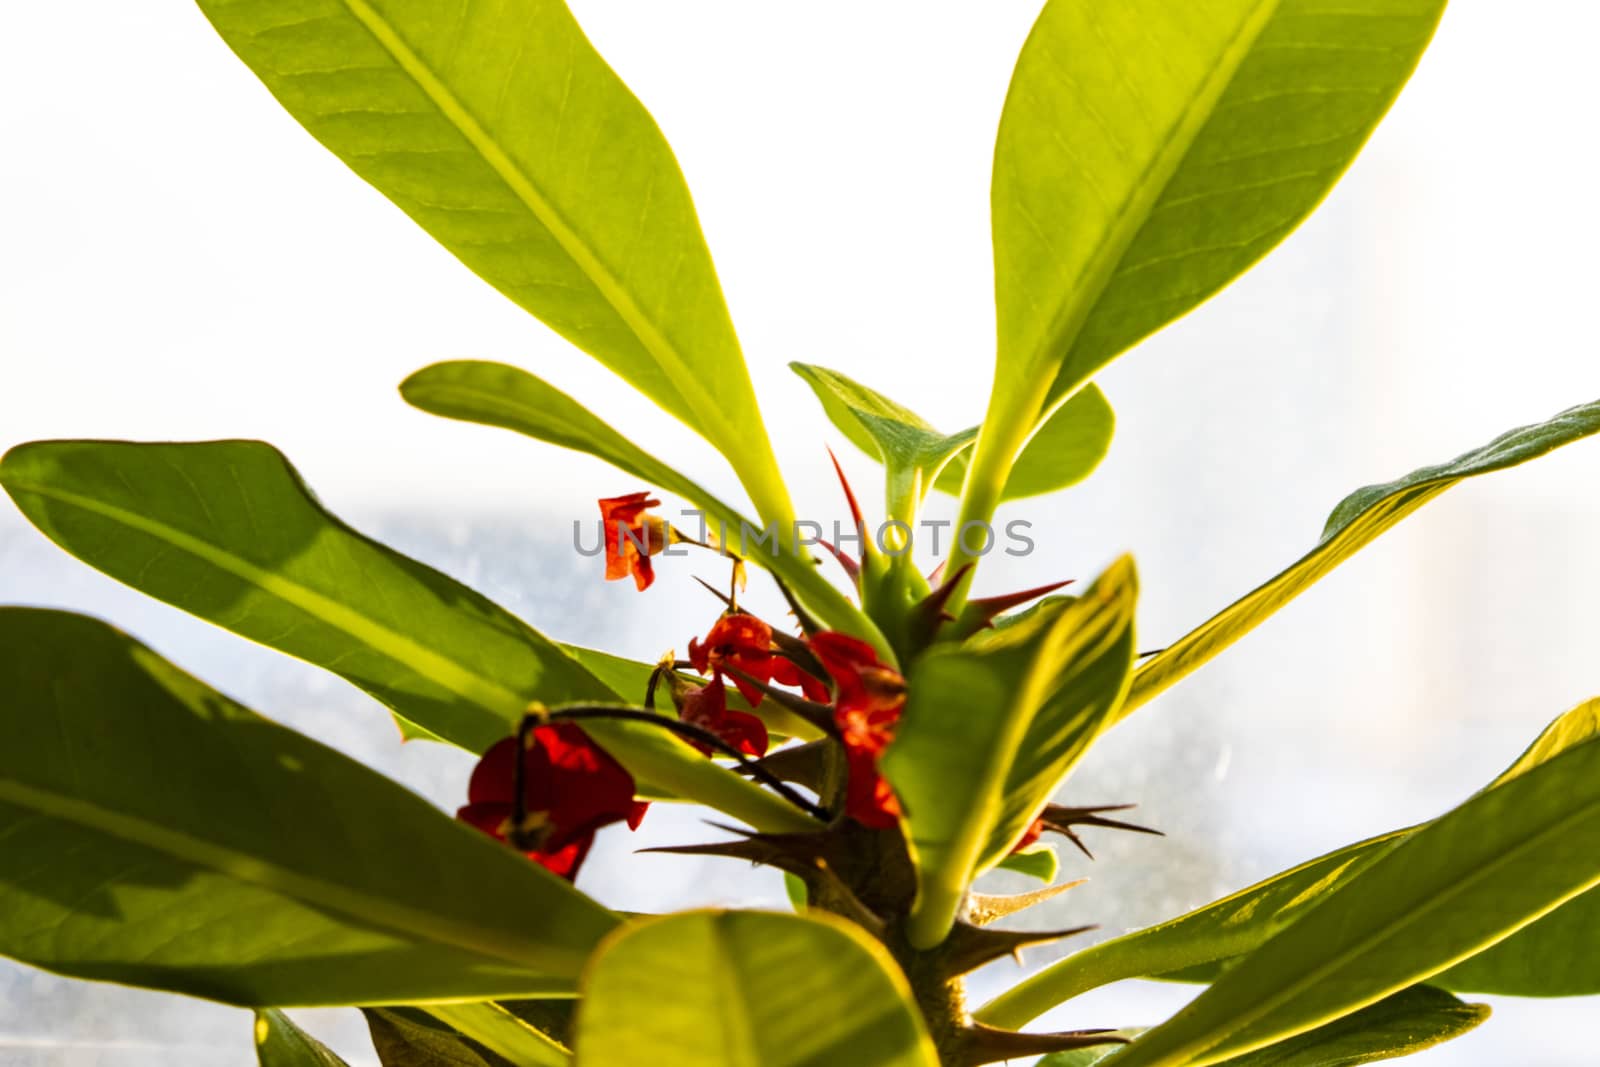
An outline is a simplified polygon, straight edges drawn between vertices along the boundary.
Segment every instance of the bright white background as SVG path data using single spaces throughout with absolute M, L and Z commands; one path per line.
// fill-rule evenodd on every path
M 591 516 L 594 498 L 637 487 L 590 460 L 407 410 L 393 386 L 425 362 L 463 356 L 514 361 L 556 381 L 666 458 L 727 489 L 714 455 L 467 272 L 296 127 L 185 2 L 10 5 L 0 60 L 0 447 L 36 437 L 265 438 L 284 448 L 334 510 L 491 593 L 554 634 L 651 657 L 706 625 L 712 606 L 677 572 L 641 599 L 566 549 L 570 519 Z M 1406 96 L 1320 214 L 1242 283 L 1112 367 L 1101 379 L 1121 418 L 1111 458 L 1084 488 L 1012 511 L 1042 531 L 1036 555 L 986 572 L 995 587 L 1094 573 L 1117 551 L 1134 551 L 1144 578 L 1143 643 L 1165 643 L 1303 552 L 1338 498 L 1600 394 L 1592 311 L 1597 277 L 1593 49 L 1600 9 L 1570 0 L 1456 4 Z M 1079 802 L 1136 800 L 1168 839 L 1098 839 L 1093 886 L 1068 895 L 1055 919 L 1101 922 L 1108 933 L 1155 920 L 1349 840 L 1437 813 L 1497 772 L 1550 717 L 1599 690 L 1600 445 L 1589 444 L 1452 491 L 1107 741 L 1063 795 Z M 597 44 L 652 109 L 683 161 L 801 511 L 826 520 L 840 514 L 821 445 L 838 442 L 785 362 L 801 358 L 846 370 L 951 429 L 977 421 L 987 388 L 993 332 L 986 202 L 991 139 L 1011 63 L 1039 3 L 753 3 L 586 0 L 575 7 Z M 378 708 L 335 682 L 157 606 L 66 559 L 0 504 L 0 601 L 57 604 L 111 617 L 215 684 L 401 778 L 448 807 L 459 801 L 468 760 L 440 749 L 399 745 Z M 249 1063 L 247 1018 L 233 1011 L 0 967 L 0 1065 Z M 691 813 L 658 811 L 635 840 L 609 834 L 583 884 L 619 907 L 780 898 L 771 881 L 717 866 L 631 856 L 632 846 L 685 840 L 702 832 Z M 1594 1058 L 1583 1003 L 1506 1001 L 1481 1033 L 1416 1062 L 1576 1067 Z M 1150 1023 L 1184 991 L 1138 984 L 1089 996 L 1048 1021 L 1064 1026 Z M 372 1062 L 348 1017 L 313 1014 L 355 1062 Z M 840 448 L 859 485 L 871 484 L 871 464 Z M 1065 875 L 1091 873 L 1064 851 Z

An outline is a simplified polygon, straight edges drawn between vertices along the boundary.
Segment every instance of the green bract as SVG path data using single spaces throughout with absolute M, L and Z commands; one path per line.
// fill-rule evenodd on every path
M 1116 418 L 1094 380 L 1112 359 L 1209 298 L 1295 229 L 1347 167 L 1410 75 L 1442 14 L 1443 0 L 1048 0 L 1022 49 L 1000 117 L 991 192 L 997 325 L 994 378 L 982 422 L 950 435 L 843 371 L 793 362 L 837 432 L 883 467 L 881 493 L 843 489 L 864 537 L 824 569 L 791 504 L 684 178 L 661 132 L 558 0 L 199 0 L 204 15 L 291 116 L 476 274 L 711 443 L 743 486 L 738 500 L 711 493 L 718 472 L 682 473 L 643 440 L 523 369 L 481 359 L 435 362 L 400 386 L 415 408 L 603 459 L 623 480 L 600 490 L 606 575 L 649 588 L 656 567 L 714 564 L 714 603 L 701 633 L 656 635 L 673 653 L 652 664 L 551 639 L 464 585 L 355 531 L 324 509 L 280 452 L 263 442 L 40 441 L 14 447 L 0 463 L 0 486 L 46 538 L 116 580 L 233 633 L 330 671 L 386 707 L 406 735 L 481 754 L 454 819 L 350 759 L 251 712 L 105 623 L 60 611 L 0 606 L 0 953 L 66 975 L 182 993 L 253 1008 L 262 1067 L 338 1067 L 343 1061 L 279 1010 L 308 1005 L 361 1007 L 382 1067 L 965 1067 L 1023 1059 L 1048 1067 L 1338 1067 L 1404 1056 L 1469 1031 L 1488 1014 L 1451 993 L 1600 994 L 1600 699 L 1561 716 L 1505 774 L 1440 818 L 1347 846 L 1180 916 L 1076 951 L 969 1012 L 964 976 L 1025 946 L 1066 936 L 992 925 L 1059 894 L 1056 834 L 1145 829 L 1106 807 L 1056 805 L 1056 793 L 1103 732 L 1222 651 L 1390 527 L 1462 479 L 1508 468 L 1600 431 L 1600 400 L 1344 499 L 1309 554 L 1164 650 L 1138 651 L 1134 562 L 1119 557 L 1090 585 L 973 596 L 982 557 L 960 531 L 989 524 L 1002 503 L 1058 491 L 1090 477 L 1108 452 Z M 718 826 L 659 849 L 748 861 L 781 871 L 793 914 L 735 910 L 620 916 L 575 887 L 594 836 L 637 824 L 643 799 L 703 804 Z M 1208 986 L 1181 1012 L 1131 1029 L 1044 1034 L 1016 1030 L 1084 991 L 1150 976 Z M 913 531 L 933 489 L 960 497 L 941 571 L 882 521 Z M 744 610 L 741 580 L 773 581 L 790 612 L 775 625 Z M 701 510 L 714 534 L 687 534 L 652 509 L 658 492 Z M 1046 883 L 1014 897 L 974 891 L 975 879 L 1000 867 Z M 541 620 L 576 611 L 539 591 Z

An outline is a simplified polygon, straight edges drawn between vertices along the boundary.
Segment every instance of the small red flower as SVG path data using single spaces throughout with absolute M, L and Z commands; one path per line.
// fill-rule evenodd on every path
M 846 813 L 868 827 L 884 829 L 896 825 L 901 810 L 897 799 L 877 768 L 877 760 L 890 743 L 907 697 L 904 677 L 879 662 L 875 650 L 864 642 L 837 632 L 822 632 L 811 639 L 811 649 L 833 680 L 836 692 L 834 718 L 846 751 L 849 774 L 846 801 Z
M 829 688 L 826 682 L 798 666 L 789 659 L 775 655 L 773 658 L 772 681 L 777 684 L 800 689 L 806 699 L 820 703 L 827 703 L 830 698 Z
M 770 741 L 766 725 L 755 715 L 727 708 L 725 685 L 719 673 L 705 686 L 690 685 L 674 678 L 672 685 L 672 695 L 682 721 L 708 731 L 746 756 L 758 758 L 766 754 Z M 711 754 L 708 747 L 696 744 L 704 753 Z
M 673 529 L 665 519 L 647 513 L 647 509 L 660 506 L 660 500 L 652 498 L 648 492 L 639 492 L 616 498 L 603 498 L 598 501 L 601 513 L 606 560 L 606 580 L 618 580 L 632 574 L 638 590 L 645 590 L 655 579 L 650 557 L 664 550 L 673 542 Z
M 774 670 L 774 658 L 772 651 L 771 628 L 755 616 L 740 612 L 728 612 L 721 615 L 708 634 L 704 645 L 692 638 L 689 645 L 689 660 L 700 673 L 718 674 L 731 667 L 763 683 L 770 681 Z M 760 687 L 735 675 L 734 681 L 740 692 L 752 706 L 758 706 L 765 693 Z
M 526 856 L 562 877 L 574 880 L 599 828 L 621 821 L 636 829 L 649 805 L 635 800 L 635 782 L 631 775 L 572 722 L 538 724 L 529 733 L 527 747 L 522 754 L 524 781 L 524 820 L 520 827 L 514 825 L 517 740 L 514 736 L 497 742 L 483 756 L 472 772 L 468 789 L 468 804 L 459 809 L 456 817 L 494 837 L 524 849 Z

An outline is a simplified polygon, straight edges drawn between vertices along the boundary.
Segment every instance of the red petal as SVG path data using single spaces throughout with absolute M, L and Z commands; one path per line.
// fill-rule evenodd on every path
M 514 803 L 515 781 L 516 737 L 507 737 L 496 743 L 482 756 L 472 771 L 468 788 L 468 800 L 471 805 L 497 803 L 509 807 Z
M 504 830 L 513 812 L 511 804 L 481 803 L 471 803 L 458 809 L 456 815 L 457 819 L 499 840 L 504 840 Z
M 549 870 L 553 873 L 570 881 L 575 880 L 577 873 L 592 845 L 594 834 L 590 833 L 567 842 L 557 849 L 549 850 L 539 850 L 526 853 L 528 858 Z

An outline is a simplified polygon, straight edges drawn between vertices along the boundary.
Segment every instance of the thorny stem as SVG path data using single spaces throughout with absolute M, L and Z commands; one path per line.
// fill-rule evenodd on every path
M 773 789 L 776 793 L 806 813 L 826 822 L 832 819 L 831 813 L 796 792 L 780 779 L 713 733 L 697 726 L 648 711 L 599 705 L 595 706 L 569 706 L 548 712 L 548 719 L 571 721 L 606 719 L 640 722 L 661 728 L 714 750 L 738 762 L 740 770 Z M 517 789 L 521 788 L 521 769 L 519 760 Z

